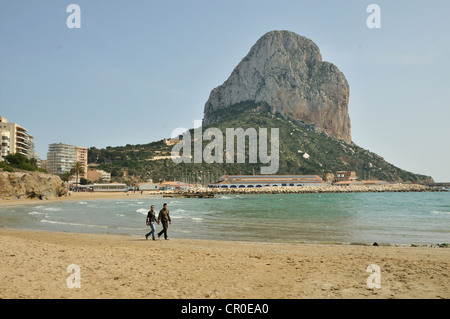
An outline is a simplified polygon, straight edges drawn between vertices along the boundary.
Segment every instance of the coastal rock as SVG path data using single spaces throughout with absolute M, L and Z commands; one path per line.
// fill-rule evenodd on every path
M 181 195 L 185 194 L 188 195 L 193 193 L 202 194 L 200 193 L 217 194 L 217 195 L 224 194 L 288 194 L 327 193 L 358 193 L 381 192 L 436 192 L 440 189 L 432 187 L 418 184 L 386 183 L 387 184 L 371 185 L 363 185 L 339 186 L 326 184 L 322 186 L 294 186 L 290 187 L 270 186 L 266 186 L 255 188 L 198 188 L 182 192 L 174 191 L 171 193 Z M 168 194 L 167 190 L 161 194 Z
M 315 125 L 316 129 L 326 133 L 335 138 L 351 143 L 351 129 L 348 111 L 349 91 L 349 86 L 343 73 L 333 64 L 323 61 L 318 46 L 309 39 L 289 31 L 271 31 L 261 37 L 237 66 L 227 80 L 220 86 L 212 90 L 204 108 L 204 114 L 203 125 L 213 124 L 218 119 L 213 115 L 216 111 L 245 102 L 262 103 L 267 105 L 271 108 L 271 112 L 293 120 Z
M 52 197 L 59 197 L 67 194 L 67 188 L 64 182 L 60 178 L 59 176 L 37 172 L 0 172 L 0 199 L 24 199 L 31 198 L 42 199 Z

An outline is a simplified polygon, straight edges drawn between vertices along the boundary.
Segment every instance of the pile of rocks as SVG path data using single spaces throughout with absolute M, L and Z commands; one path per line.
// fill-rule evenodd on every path
M 254 188 L 200 188 L 190 191 L 199 192 L 203 192 L 219 194 L 276 194 L 299 193 L 345 193 L 368 192 L 423 192 L 436 191 L 436 189 L 428 186 L 416 184 L 401 184 L 398 183 L 394 184 L 366 185 L 340 186 L 329 185 L 321 186 L 303 186 L 281 187 L 270 186 Z

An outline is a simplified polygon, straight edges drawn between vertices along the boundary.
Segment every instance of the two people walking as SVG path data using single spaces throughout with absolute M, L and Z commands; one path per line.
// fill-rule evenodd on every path
M 145 235 L 145 236 L 147 240 L 150 235 L 152 235 L 152 239 L 155 240 L 155 223 L 159 223 L 158 224 L 162 223 L 163 228 L 158 234 L 158 240 L 164 233 L 164 237 L 167 241 L 169 239 L 167 233 L 168 229 L 168 225 L 171 224 L 170 212 L 169 211 L 165 202 L 163 206 L 163 207 L 160 211 L 157 218 L 154 209 L 154 205 L 151 205 L 150 211 L 148 212 L 146 220 L 146 224 L 151 227 L 151 231 Z

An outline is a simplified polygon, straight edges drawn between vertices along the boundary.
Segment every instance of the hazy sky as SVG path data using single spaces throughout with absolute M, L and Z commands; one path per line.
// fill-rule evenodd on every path
M 437 181 L 450 181 L 450 94 L 450 0 L 418 1 L 406 0 L 384 1 L 318 1 L 265 1 L 261 0 L 217 1 L 162 1 L 148 0 L 144 1 L 58 0 L 48 1 L 0 0 L 0 115 L 27 128 L 35 138 L 36 149 L 45 160 L 49 144 L 59 142 L 89 147 L 99 147 L 149 143 L 170 136 L 175 127 L 194 127 L 194 120 L 202 120 L 203 108 L 211 90 L 225 81 L 234 68 L 263 34 L 273 30 L 289 30 L 309 38 L 319 46 L 323 59 L 334 64 L 344 73 L 350 86 L 349 108 L 353 142 L 378 154 L 394 165 L 412 172 L 430 175 Z M 365 10 L 372 2 L 381 8 L 381 29 L 369 29 L 366 22 L 370 14 Z M 65 10 L 72 2 L 81 8 L 81 28 L 68 28 L 66 21 L 71 14 Z

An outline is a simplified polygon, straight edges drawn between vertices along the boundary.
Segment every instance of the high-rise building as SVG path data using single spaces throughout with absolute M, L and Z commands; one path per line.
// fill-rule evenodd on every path
M 9 123 L 5 117 L 0 116 L 0 120 L 1 152 L 0 151 L 1 156 L 0 160 L 3 160 L 6 155 L 11 154 L 19 153 L 29 158 L 35 157 L 33 137 L 34 136 L 30 135 L 26 129 L 15 123 Z
M 88 164 L 88 148 L 86 147 L 75 146 L 76 160 L 82 164 L 84 173 L 79 176 L 81 178 L 86 178 L 87 180 L 88 167 L 87 162 Z
M 47 171 L 50 173 L 60 175 L 70 171 L 77 159 L 75 150 L 75 146 L 67 144 L 58 143 L 54 143 L 49 145 L 49 149 L 47 155 Z
M 0 149 L 0 160 L 3 160 L 10 152 L 10 135 L 9 131 L 0 131 L 1 140 Z
M 84 174 L 79 175 L 79 178 L 87 178 L 87 168 L 88 148 L 76 146 L 68 144 L 59 143 L 49 144 L 49 149 L 47 154 L 47 158 L 46 167 L 48 172 L 54 174 L 60 175 L 70 171 L 74 165 L 77 161 L 81 163 L 84 170 Z

